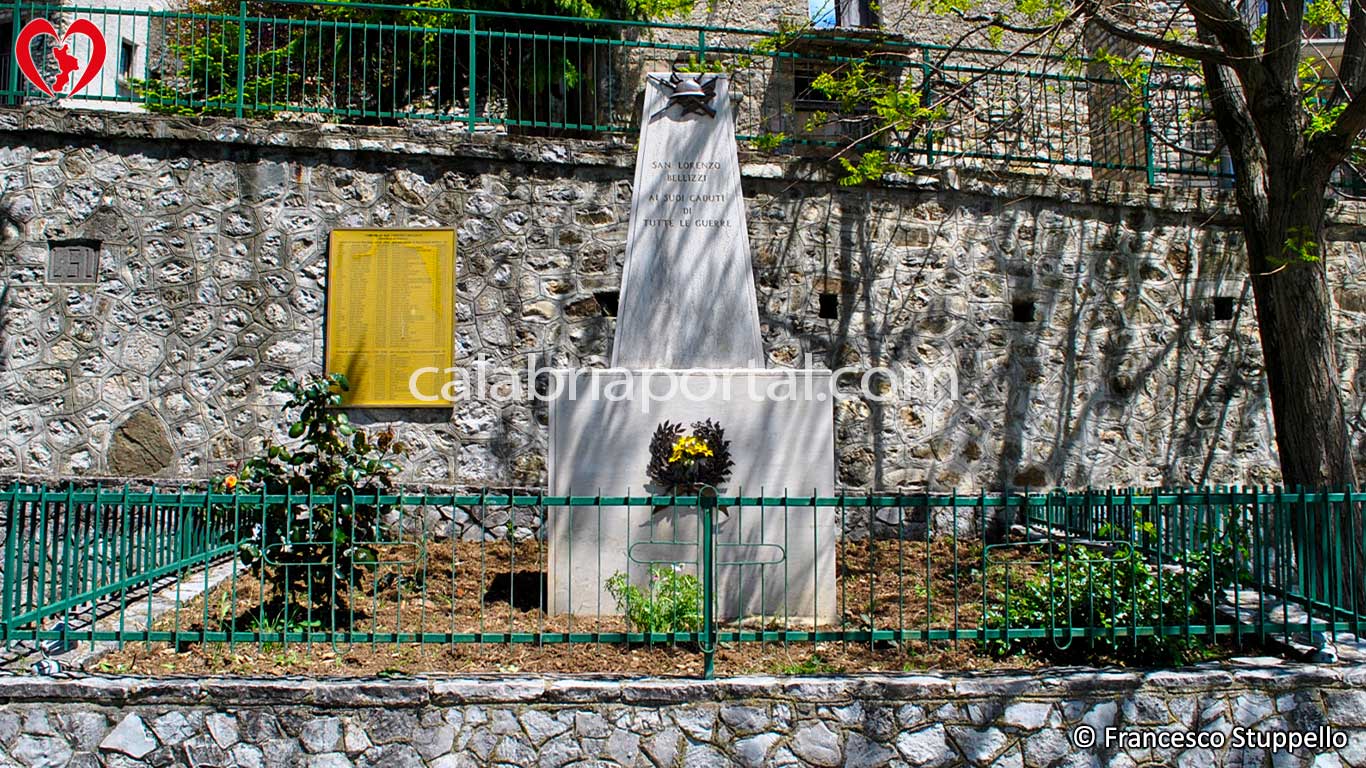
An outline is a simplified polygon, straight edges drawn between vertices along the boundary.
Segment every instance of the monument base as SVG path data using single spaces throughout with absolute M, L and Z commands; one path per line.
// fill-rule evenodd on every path
M 735 464 L 729 480 L 717 489 L 722 496 L 832 496 L 835 490 L 833 394 L 829 370 L 614 370 L 561 372 L 550 394 L 549 493 L 558 496 L 669 494 L 672 489 L 654 487 L 646 473 L 651 438 L 657 426 L 665 420 L 688 426 L 708 418 L 722 425 Z M 754 507 L 720 509 L 715 512 L 716 616 L 723 619 L 763 617 L 768 621 L 796 625 L 831 622 L 837 618 L 834 554 L 838 529 L 837 509 L 794 506 Z M 553 614 L 609 615 L 621 612 L 605 585 L 614 574 L 627 573 L 631 583 L 646 589 L 651 565 L 674 566 L 695 575 L 699 552 L 698 510 L 692 507 L 585 507 L 548 508 L 548 609 Z

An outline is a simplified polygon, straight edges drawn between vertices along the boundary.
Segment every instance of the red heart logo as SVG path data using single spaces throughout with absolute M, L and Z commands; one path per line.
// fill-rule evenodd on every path
M 16 39 L 14 54 L 20 70 L 28 81 L 41 91 L 51 96 L 64 91 L 70 77 L 79 67 L 79 62 L 69 51 L 69 40 L 74 35 L 83 35 L 91 40 L 91 56 L 74 87 L 65 92 L 69 95 L 77 93 L 96 76 L 104 63 L 106 47 L 104 38 L 99 28 L 88 19 L 78 19 L 69 25 L 64 36 L 59 37 L 55 29 L 47 19 L 37 18 L 25 25 Z M 59 73 L 54 83 L 50 85 L 41 75 L 32 57 L 31 42 L 41 35 L 52 36 L 58 43 L 52 50 L 57 60 Z

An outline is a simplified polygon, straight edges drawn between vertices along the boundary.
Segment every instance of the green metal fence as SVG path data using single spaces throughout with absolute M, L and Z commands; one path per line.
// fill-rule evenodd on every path
M 1032 643 L 1048 649 L 1135 648 L 1152 637 L 1238 645 L 1264 643 L 1269 635 L 1360 634 L 1366 617 L 1362 588 L 1362 493 L 1250 489 L 1165 492 L 1119 491 L 1035 494 L 674 497 L 507 495 L 378 495 L 347 490 L 332 494 L 220 494 L 15 486 L 0 492 L 5 541 L 0 597 L 0 634 L 7 643 L 61 638 L 104 642 L 345 647 L 361 645 L 609 643 L 684 646 L 701 650 L 709 669 L 718 644 L 843 642 L 869 645 L 978 643 L 998 648 Z M 621 572 L 655 614 L 630 617 L 629 602 L 575 599 L 572 589 L 611 580 L 610 562 L 628 563 Z M 557 540 L 546 532 L 573 518 L 623 524 L 625 539 Z M 797 594 L 828 572 L 827 606 L 760 602 L 757 611 L 734 609 L 751 594 Z M 800 541 L 834 557 L 832 571 L 785 562 Z
M 960 50 L 833 30 L 780 35 L 764 30 L 572 18 L 383 4 L 278 0 L 238 3 L 236 13 L 208 14 L 15 1 L 9 12 L 22 23 L 34 18 L 91 19 L 109 40 L 104 74 L 67 103 L 78 107 L 120 102 L 156 112 L 366 123 L 445 123 L 453 130 L 533 133 L 578 136 L 634 131 L 639 120 L 636 96 L 644 72 L 674 68 L 728 71 L 744 97 L 737 108 L 737 131 L 744 140 L 783 137 L 786 148 L 842 145 L 875 127 L 866 109 L 844 110 L 812 86 L 820 73 L 864 62 L 875 77 L 907 85 L 940 112 L 929 124 L 879 136 L 874 142 L 909 163 L 927 166 L 946 164 L 1065 171 L 1080 175 L 1119 175 L 1152 183 L 1217 184 L 1225 174 L 1216 157 L 1213 128 L 1198 84 L 1180 72 L 1155 70 L 1133 119 L 1116 117 L 1133 94 L 1094 65 L 1040 56 L 1013 56 L 1004 68 L 1005 52 Z M 10 67 L 0 102 L 48 100 Z M 34 59 L 52 66 L 48 37 L 33 42 Z

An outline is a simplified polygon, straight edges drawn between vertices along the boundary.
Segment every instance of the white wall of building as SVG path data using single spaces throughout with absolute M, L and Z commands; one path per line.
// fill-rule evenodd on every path
M 88 18 L 101 30 L 106 42 L 104 63 L 98 75 L 79 94 L 61 99 L 62 104 L 69 107 L 123 111 L 134 111 L 140 109 L 128 87 L 128 80 L 145 78 L 153 24 L 147 12 L 170 10 L 172 0 L 78 0 L 67 7 L 76 8 L 96 6 L 111 9 L 107 13 L 71 11 L 63 12 L 59 31 L 63 31 L 78 18 Z M 90 55 L 90 42 L 83 36 L 72 37 L 72 52 L 84 63 Z

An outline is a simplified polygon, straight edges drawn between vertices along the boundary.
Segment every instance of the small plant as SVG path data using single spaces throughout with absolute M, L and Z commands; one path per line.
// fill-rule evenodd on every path
M 216 616 L 219 626 L 226 626 L 230 620 L 234 601 L 232 592 L 226 591 L 219 595 L 216 612 Z
M 391 488 L 405 448 L 389 430 L 373 435 L 351 424 L 346 414 L 337 409 L 349 384 L 343 374 L 334 374 L 301 380 L 280 379 L 272 389 L 289 395 L 284 409 L 294 416 L 286 431 L 294 445 L 266 444 L 261 454 L 248 460 L 240 474 L 230 475 L 214 483 L 217 491 L 296 495 L 291 503 L 273 503 L 244 512 L 234 508 L 220 509 L 217 514 L 230 516 L 234 527 L 225 534 L 237 544 L 240 560 L 273 587 L 273 599 L 279 602 L 268 611 L 267 624 L 287 626 L 313 606 L 323 615 L 377 562 L 377 553 L 365 543 L 380 540 L 379 522 L 381 510 L 377 504 L 355 502 L 355 496 L 379 494 Z M 336 494 L 333 503 L 306 503 L 309 494 Z
M 1100 525 L 1096 534 L 1098 538 L 1106 540 L 1132 540 L 1137 546 L 1144 546 L 1157 539 L 1157 527 L 1150 521 L 1145 520 L 1141 512 L 1133 513 L 1132 538 L 1122 525 L 1107 521 Z
M 305 659 L 293 649 L 280 649 L 271 654 L 270 659 L 276 666 L 285 667 L 292 667 L 300 665 L 304 663 Z
M 808 657 L 798 661 L 790 661 L 777 664 L 774 669 L 777 674 L 790 675 L 822 675 L 831 674 L 837 671 L 832 665 L 825 661 L 819 653 L 813 653 Z
M 681 566 L 653 565 L 650 569 L 649 587 L 645 591 L 630 583 L 627 574 L 618 572 L 607 580 L 606 588 L 632 628 L 647 633 L 694 632 L 700 630 L 702 622 L 702 591 L 698 577 L 681 571 Z
M 276 634 L 284 631 L 284 621 L 266 617 L 254 616 L 250 621 L 249 626 L 251 631 L 258 634 Z

